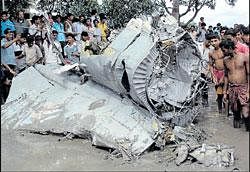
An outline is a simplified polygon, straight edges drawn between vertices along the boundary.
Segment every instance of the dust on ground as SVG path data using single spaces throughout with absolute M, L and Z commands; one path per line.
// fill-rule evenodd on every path
M 245 131 L 245 127 L 243 126 L 238 129 L 233 128 L 232 123 L 233 118 L 218 114 L 215 99 L 214 90 L 210 86 L 210 95 L 209 100 L 210 104 L 209 107 L 201 111 L 201 115 L 197 119 L 198 123 L 196 125 L 206 131 L 210 136 L 205 142 L 208 144 L 223 144 L 235 146 L 235 165 L 227 168 L 222 167 L 222 168 L 217 167 L 209 168 L 197 163 L 191 163 L 187 161 L 179 166 L 176 166 L 174 162 L 168 159 L 169 155 L 168 150 L 147 152 L 142 155 L 138 160 L 134 160 L 130 162 L 126 162 L 121 158 L 111 158 L 108 151 L 92 146 L 90 141 L 81 139 L 58 141 L 62 137 L 57 136 L 32 134 L 26 132 L 6 130 L 1 130 L 1 170 L 4 171 L 82 171 L 232 171 L 235 167 L 241 171 L 249 171 L 249 133 Z

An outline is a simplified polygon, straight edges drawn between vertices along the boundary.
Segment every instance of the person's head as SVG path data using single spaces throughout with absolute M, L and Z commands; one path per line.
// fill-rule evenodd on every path
M 159 14 L 160 12 L 160 17 L 165 15 L 165 9 L 163 8 L 161 8 Z
M 67 15 L 67 19 L 71 21 L 73 21 L 74 17 L 75 16 L 71 13 L 68 13 Z
M 80 22 L 79 18 L 75 17 L 72 22 L 75 23 L 76 22 Z
M 67 34 L 67 43 L 69 44 L 73 44 L 75 42 L 75 38 L 73 34 L 72 33 L 68 33 L 70 34 Z
M 211 24 L 208 28 L 208 30 L 212 31 L 213 30 L 213 26 Z
M 225 57 L 229 56 L 233 57 L 235 48 L 235 44 L 234 41 L 233 41 L 230 39 L 225 39 L 224 41 L 223 39 L 219 45 L 221 49 L 222 50 Z
M 100 22 L 102 23 L 106 23 L 107 17 L 106 19 L 106 15 L 103 13 L 102 13 L 98 16 L 100 16 Z
M 11 31 L 12 30 L 8 28 L 4 30 L 5 37 L 8 41 L 9 40 L 13 39 L 14 33 Z
M 21 33 L 21 36 L 20 41 L 22 44 L 27 42 L 27 33 Z
M 24 19 L 30 19 L 30 14 L 28 13 L 24 13 Z
M 39 25 L 41 22 L 41 20 L 39 16 L 36 15 L 32 17 L 32 23 L 36 25 Z
M 29 47 L 32 47 L 34 44 L 34 36 L 30 35 L 27 37 L 27 43 Z
M 97 14 L 97 10 L 95 9 L 94 8 L 91 12 L 91 16 L 96 16 Z
M 220 35 L 223 39 L 224 38 L 225 32 L 229 29 L 226 27 L 222 27 L 220 31 Z
M 23 20 L 24 18 L 24 12 L 23 11 L 19 11 L 17 14 L 17 18 L 20 20 Z
M 238 28 L 238 24 L 234 24 L 234 29 Z
M 244 42 L 244 43 L 249 44 L 249 27 L 244 27 L 242 30 L 243 36 L 242 34 L 242 38 Z
M 241 42 L 242 40 L 242 33 L 240 29 L 239 28 L 235 28 L 237 29 L 234 29 L 234 36 L 236 40 Z
M 220 48 L 219 47 L 220 42 L 220 38 L 218 34 L 211 34 L 209 37 L 211 45 L 216 49 Z
M 94 23 L 94 27 L 97 27 L 99 22 L 96 18 L 93 22 Z
M 100 22 L 104 24 L 105 22 L 106 24 L 107 19 L 108 18 L 104 17 L 100 19 Z
M 207 24 L 203 22 L 202 24 L 201 22 L 201 28 L 205 29 L 206 25 Z
M 48 17 L 49 17 L 51 20 L 52 16 L 51 12 L 47 12 Z
M 205 40 L 204 42 L 204 46 L 207 48 L 209 48 L 211 44 L 210 40 Z
M 200 21 L 203 22 L 204 22 L 204 17 L 200 17 Z
M 43 42 L 42 36 L 38 35 L 36 35 L 35 38 L 35 43 L 39 45 Z
M 221 23 L 217 23 L 217 25 L 216 25 L 219 30 L 221 27 Z
M 85 25 L 87 26 L 91 26 L 91 19 L 89 18 L 88 17 L 85 21 Z
M 1 13 L 1 17 L 3 21 L 4 21 L 8 20 L 8 16 L 9 18 L 8 13 L 9 12 L 4 11 Z
M 226 39 L 230 39 L 234 41 L 234 38 L 235 34 L 233 29 L 230 29 L 226 30 L 226 31 L 224 35 L 225 40 Z
M 57 38 L 58 34 L 59 33 L 55 30 L 53 30 L 51 34 L 52 39 L 55 40 Z
M 81 34 L 81 37 L 83 41 L 85 41 L 89 40 L 89 36 L 87 32 L 83 31 Z
M 193 25 L 190 26 L 190 31 L 195 31 L 195 26 Z
M 61 23 L 61 15 L 56 15 L 56 19 L 55 17 L 57 23 Z
M 79 17 L 79 21 L 82 23 L 83 23 L 85 19 L 84 15 L 80 15 Z

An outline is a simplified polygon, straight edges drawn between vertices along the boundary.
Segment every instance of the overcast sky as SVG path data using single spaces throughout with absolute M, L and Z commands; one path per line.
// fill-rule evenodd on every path
M 223 26 L 226 25 L 229 27 L 231 27 L 236 23 L 240 24 L 249 25 L 249 0 L 237 0 L 236 5 L 233 7 L 229 6 L 225 1 L 226 0 L 216 0 L 216 5 L 215 10 L 208 9 L 207 7 L 204 7 L 198 14 L 194 21 L 197 23 L 199 20 L 199 18 L 203 16 L 207 25 L 211 25 L 215 26 L 219 21 Z M 188 16 L 184 18 L 188 18 L 190 16 Z

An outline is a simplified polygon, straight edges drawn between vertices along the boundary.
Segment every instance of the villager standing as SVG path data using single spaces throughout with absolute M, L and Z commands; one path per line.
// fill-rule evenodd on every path
M 20 35 L 17 35 L 17 37 L 13 39 L 13 32 L 8 28 L 4 30 L 5 39 L 4 37 L 1 41 L 1 67 L 4 68 L 4 72 L 3 72 L 6 77 L 5 81 L 6 81 L 4 85 L 3 90 L 1 90 L 4 100 L 5 102 L 8 96 L 11 84 L 13 77 L 17 75 L 16 70 L 16 60 L 14 52 L 14 43 L 20 40 Z
M 68 34 L 67 37 L 67 44 L 64 48 L 65 57 L 66 57 L 68 63 L 71 64 L 79 63 L 80 61 L 80 46 L 76 43 L 75 38 L 73 34 Z M 85 73 L 84 70 L 78 67 L 75 68 L 71 70 L 71 71 L 77 74 L 80 78 L 80 84 L 82 84 L 87 80 L 87 76 L 83 74 Z
M 235 129 L 240 127 L 240 123 L 241 113 L 243 116 L 247 132 L 248 130 L 249 132 L 249 119 L 250 121 L 249 114 L 249 56 L 248 54 L 244 54 L 237 52 L 235 48 L 236 48 L 235 43 L 231 40 L 223 40 L 220 44 L 220 46 L 224 54 L 225 79 L 225 83 L 223 91 L 224 95 L 223 99 L 224 99 L 225 102 L 227 99 L 227 92 L 229 95 L 229 102 L 234 115 L 234 125 Z
M 40 49 L 34 42 L 34 37 L 32 36 L 28 36 L 27 39 L 27 45 L 24 46 L 24 48 L 23 53 L 26 58 L 26 65 L 27 67 L 32 66 L 40 61 L 43 57 L 42 53 Z
M 211 44 L 214 48 L 214 50 L 209 53 L 209 60 L 210 70 L 213 82 L 214 82 L 217 96 L 217 100 L 219 113 L 222 113 L 223 95 L 224 77 L 224 72 L 223 57 L 223 53 L 220 47 L 219 46 L 220 42 L 220 38 L 219 35 L 215 34 L 214 34 L 210 36 L 210 40 Z

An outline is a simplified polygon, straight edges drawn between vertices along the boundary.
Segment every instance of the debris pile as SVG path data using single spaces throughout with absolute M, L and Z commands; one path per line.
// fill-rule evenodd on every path
M 190 156 L 207 165 L 215 164 L 211 157 L 217 157 L 216 162 L 225 167 L 233 161 L 233 154 L 230 149 L 220 146 L 201 146 L 204 139 L 201 132 L 190 126 L 195 118 L 199 113 L 199 97 L 202 86 L 199 81 L 201 61 L 200 54 L 196 45 L 189 34 L 177 26 L 177 22 L 170 16 L 163 16 L 159 18 L 155 17 L 152 23 L 146 19 L 132 19 L 113 41 L 104 49 L 100 55 L 94 55 L 80 58 L 81 63 L 78 67 L 84 67 L 90 77 L 89 81 L 82 85 L 78 84 L 78 77 L 68 71 L 60 72 L 72 68 L 55 64 L 45 65 L 37 65 L 26 70 L 13 79 L 13 83 L 6 104 L 2 107 L 1 128 L 10 129 L 19 129 L 41 133 L 62 133 L 71 138 L 75 136 L 91 139 L 93 145 L 111 148 L 113 156 L 122 157 L 128 160 L 136 158 L 155 143 L 157 147 L 163 148 L 171 142 L 176 144 L 178 154 L 176 164 L 180 164 Z M 226 160 L 226 154 L 230 152 L 230 158 Z

